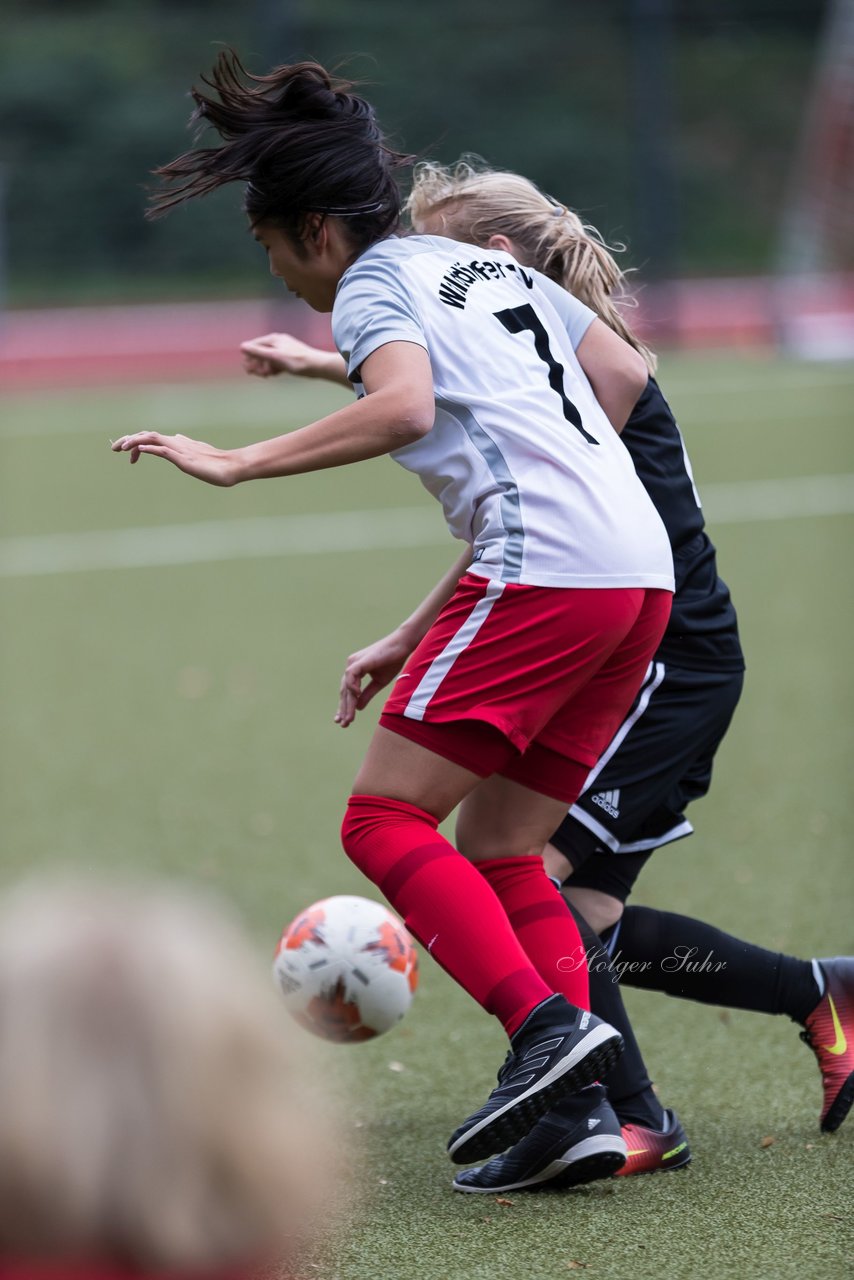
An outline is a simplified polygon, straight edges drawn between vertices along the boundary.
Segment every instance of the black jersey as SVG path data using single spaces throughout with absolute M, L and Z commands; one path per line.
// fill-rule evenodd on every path
M 674 417 L 655 380 L 650 378 L 621 435 L 639 475 L 666 527 L 673 553 L 675 573 L 675 590 L 669 624 L 656 656 L 675 665 L 691 668 L 743 669 L 744 661 L 738 634 L 736 613 L 727 587 L 717 574 L 715 547 L 705 533 L 703 514 L 681 433 Z

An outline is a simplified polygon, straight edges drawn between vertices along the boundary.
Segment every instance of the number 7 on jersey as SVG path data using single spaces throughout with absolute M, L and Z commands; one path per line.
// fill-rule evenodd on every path
M 598 441 L 585 430 L 577 408 L 565 393 L 563 382 L 564 368 L 555 358 L 550 348 L 548 334 L 532 305 L 528 303 L 494 313 L 496 318 L 512 335 L 527 330 L 533 333 L 536 353 L 549 369 L 549 384 L 560 397 L 565 418 L 575 427 L 589 444 L 598 445 Z

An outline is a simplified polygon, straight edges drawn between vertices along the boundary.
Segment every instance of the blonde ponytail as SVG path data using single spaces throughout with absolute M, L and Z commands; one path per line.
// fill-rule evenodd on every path
M 609 247 L 596 228 L 584 223 L 577 214 L 542 193 L 532 182 L 515 173 L 492 171 L 472 156 L 449 168 L 427 162 L 416 166 L 413 187 L 405 208 L 416 231 L 428 228 L 460 240 L 485 245 L 493 235 L 504 235 L 513 242 L 523 263 L 542 271 L 595 311 L 599 318 L 641 354 L 654 374 L 656 355 L 632 332 L 621 311 L 637 304 L 626 292 L 626 276 L 611 255 L 625 246 Z

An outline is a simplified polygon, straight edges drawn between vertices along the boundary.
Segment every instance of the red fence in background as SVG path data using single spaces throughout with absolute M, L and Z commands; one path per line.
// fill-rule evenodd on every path
M 651 286 L 640 294 L 638 315 L 639 329 L 649 336 L 653 346 L 685 348 L 754 347 L 781 348 L 806 358 L 823 359 L 854 358 L 854 274 L 787 277 L 730 278 L 677 281 Z
M 275 330 L 290 330 L 315 345 L 332 346 L 328 318 L 314 314 L 298 303 L 260 301 L 90 307 L 11 311 L 0 317 L 0 387 L 7 390 L 57 387 L 192 380 L 239 376 L 242 368 L 239 346 L 242 341 Z
M 289 331 L 315 345 L 332 347 L 328 317 L 311 312 L 305 305 L 284 300 L 10 311 L 0 317 L 0 388 L 7 390 L 224 378 L 241 373 L 239 342 L 272 331 Z M 682 281 L 651 285 L 642 290 L 633 322 L 659 348 L 782 347 L 810 358 L 854 358 L 854 275 L 787 280 L 758 278 Z

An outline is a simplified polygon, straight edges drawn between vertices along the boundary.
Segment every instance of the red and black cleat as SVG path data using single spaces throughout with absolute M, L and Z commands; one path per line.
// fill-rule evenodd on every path
M 812 1049 L 816 1056 L 822 1077 L 824 1100 L 820 1118 L 821 1131 L 832 1132 L 839 1128 L 854 1103 L 854 957 L 837 957 L 817 961 L 825 978 L 825 993 L 806 1021 L 801 1037 Z
M 622 1135 L 627 1147 L 627 1157 L 625 1165 L 617 1172 L 616 1176 L 627 1176 L 675 1169 L 686 1166 L 691 1161 L 691 1154 L 686 1135 L 674 1111 L 665 1111 L 665 1130 L 657 1130 L 634 1123 L 622 1125 Z

